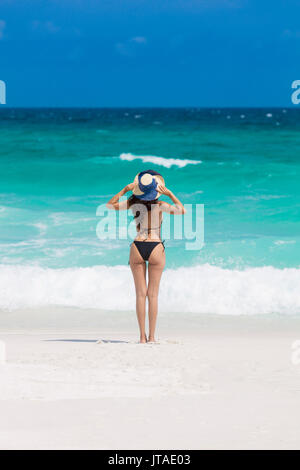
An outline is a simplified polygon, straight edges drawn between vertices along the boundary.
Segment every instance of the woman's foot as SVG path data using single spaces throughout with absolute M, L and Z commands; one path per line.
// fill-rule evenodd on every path
M 145 335 L 140 337 L 140 343 L 143 344 L 147 343 L 147 339 L 146 334 Z
M 153 343 L 157 342 L 156 341 L 154 337 L 150 336 L 149 335 L 148 342 Z

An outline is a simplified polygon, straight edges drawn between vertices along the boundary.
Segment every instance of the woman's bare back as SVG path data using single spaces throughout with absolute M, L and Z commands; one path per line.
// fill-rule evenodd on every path
M 159 202 L 151 204 L 150 208 L 145 206 L 141 204 L 138 204 L 137 207 L 134 207 L 134 211 L 138 216 L 135 218 L 137 231 L 136 241 L 148 241 L 161 240 L 162 211 L 161 210 Z

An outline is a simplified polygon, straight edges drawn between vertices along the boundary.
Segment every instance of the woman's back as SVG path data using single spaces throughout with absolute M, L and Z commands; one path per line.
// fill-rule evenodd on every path
M 135 220 L 136 224 L 137 234 L 136 240 L 142 241 L 145 240 L 160 240 L 161 238 L 162 210 L 161 212 L 159 201 L 143 202 L 140 201 L 132 203 L 131 207 Z

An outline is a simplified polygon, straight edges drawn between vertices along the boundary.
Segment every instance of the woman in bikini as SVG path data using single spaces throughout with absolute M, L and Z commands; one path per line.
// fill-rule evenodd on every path
M 158 294 L 161 277 L 165 264 L 165 254 L 164 247 L 161 237 L 162 212 L 166 212 L 170 214 L 183 214 L 186 212 L 184 207 L 177 197 L 166 187 L 163 177 L 158 173 L 152 170 L 148 170 L 140 173 L 136 176 L 134 182 L 126 186 L 107 203 L 108 208 L 116 210 L 132 210 L 135 219 L 137 234 L 135 239 L 130 248 L 130 258 L 129 263 L 132 271 L 135 284 L 136 296 L 136 310 L 140 333 L 140 343 L 155 342 L 155 331 L 158 308 Z M 149 334 L 147 341 L 145 328 L 146 298 L 148 298 Z M 170 204 L 164 201 L 159 201 L 158 199 L 161 194 L 168 196 L 174 204 Z M 119 202 L 120 198 L 129 191 L 132 191 L 132 196 L 126 201 Z M 148 285 L 146 275 L 147 269 L 146 262 L 148 262 Z

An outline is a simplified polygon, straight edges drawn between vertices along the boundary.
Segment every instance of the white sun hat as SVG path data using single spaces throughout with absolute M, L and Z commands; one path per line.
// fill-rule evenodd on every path
M 153 170 L 147 170 L 137 174 L 134 180 L 135 186 L 132 192 L 138 198 L 142 200 L 148 201 L 153 200 L 158 198 L 160 194 L 157 190 L 158 185 L 166 186 L 163 178 L 160 174 Z

